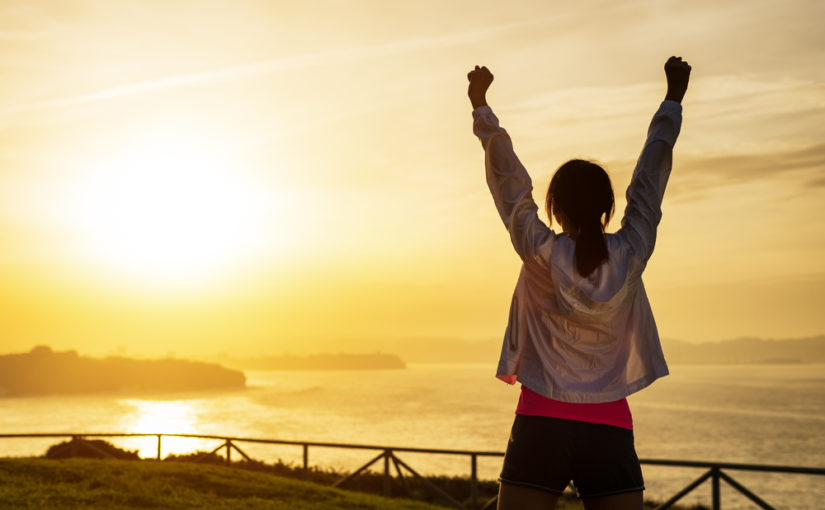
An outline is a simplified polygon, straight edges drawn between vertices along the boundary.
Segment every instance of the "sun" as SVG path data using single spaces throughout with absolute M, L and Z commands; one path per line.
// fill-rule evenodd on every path
M 185 130 L 156 130 L 125 145 L 123 149 L 102 161 L 77 182 L 76 222 L 88 254 L 98 263 L 144 281 L 170 283 L 188 282 L 210 278 L 230 268 L 241 264 L 258 249 L 269 233 L 267 227 L 270 205 L 263 187 L 254 183 L 240 163 L 214 141 Z

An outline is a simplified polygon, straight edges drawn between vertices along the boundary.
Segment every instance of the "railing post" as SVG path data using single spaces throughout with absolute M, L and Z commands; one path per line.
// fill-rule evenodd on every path
M 712 510 L 721 510 L 720 491 L 720 468 L 717 466 L 715 466 L 711 469 L 712 473 Z
M 309 445 L 307 444 L 303 444 L 303 478 L 306 479 L 308 478 L 308 471 L 309 467 L 308 462 L 308 453 Z
M 383 488 L 383 495 L 388 498 L 391 494 L 391 488 L 390 484 L 391 480 L 390 469 L 390 457 L 392 454 L 392 450 L 386 449 L 388 450 L 384 450 L 384 465 Z
M 231 465 L 231 440 L 227 439 L 225 444 L 226 450 L 226 463 L 227 465 Z
M 471 454 L 471 484 L 470 488 L 471 492 L 470 497 L 470 504 L 472 509 L 475 510 L 477 507 L 478 487 L 477 474 L 477 454 Z
M 157 434 L 157 460 L 160 461 L 161 459 L 161 438 L 162 434 Z

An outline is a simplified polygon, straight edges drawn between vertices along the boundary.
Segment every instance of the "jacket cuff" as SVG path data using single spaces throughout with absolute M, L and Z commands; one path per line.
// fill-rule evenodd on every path
M 492 113 L 492 108 L 488 105 L 483 105 L 485 106 L 480 106 L 475 108 L 472 112 L 473 118 L 476 119 L 480 116 L 485 114 L 488 113 Z
M 664 109 L 678 112 L 682 112 L 682 107 L 681 103 L 671 100 L 665 100 L 660 104 L 660 109 Z

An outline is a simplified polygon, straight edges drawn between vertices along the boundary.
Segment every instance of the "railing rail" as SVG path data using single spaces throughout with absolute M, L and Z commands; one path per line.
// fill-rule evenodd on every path
M 392 446 L 240 437 L 202 434 L 156 433 L 22 433 L 18 434 L 0 434 L 0 438 L 72 438 L 69 448 L 76 448 L 81 439 L 90 438 L 157 437 L 157 460 L 161 460 L 162 437 L 171 437 L 214 440 L 221 442 L 210 454 L 217 454 L 223 449 L 226 464 L 231 465 L 231 451 L 235 451 L 248 461 L 253 461 L 236 443 L 270 444 L 302 446 L 302 466 L 305 476 L 309 470 L 309 447 L 368 450 L 379 451 L 380 453 L 351 473 L 336 481 L 333 486 L 340 487 L 376 463 L 383 460 L 383 494 L 390 497 L 392 476 L 390 465 L 394 466 L 397 477 L 404 487 L 408 488 L 403 471 L 415 477 L 442 499 L 458 509 L 467 510 L 486 510 L 494 507 L 497 500 L 496 496 L 479 506 L 477 463 L 479 457 L 503 457 L 503 452 Z M 708 470 L 659 506 L 656 510 L 665 510 L 711 478 L 711 501 L 713 510 L 721 510 L 721 480 L 725 482 L 763 509 L 774 508 L 724 471 L 751 471 L 790 474 L 825 475 L 825 468 L 701 461 L 658 459 L 639 459 L 642 464 L 672 467 L 702 468 Z M 398 452 L 469 456 L 470 460 L 470 485 L 469 506 L 460 502 L 430 480 L 421 475 L 396 455 Z M 105 452 L 89 445 L 84 445 L 105 456 Z

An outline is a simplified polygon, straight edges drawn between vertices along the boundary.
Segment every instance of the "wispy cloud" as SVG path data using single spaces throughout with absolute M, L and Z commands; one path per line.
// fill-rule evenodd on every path
M 677 167 L 671 179 L 668 191 L 669 195 L 681 201 L 701 200 L 709 189 L 724 186 L 740 186 L 758 181 L 782 183 L 799 190 L 806 190 L 821 193 L 820 187 L 825 186 L 825 142 L 805 147 L 759 154 L 731 154 L 716 156 L 701 156 L 695 155 L 677 156 L 676 163 Z
M 689 179 L 673 176 L 681 194 L 710 185 L 738 184 L 747 180 L 779 177 L 802 183 L 825 175 L 825 144 L 820 143 L 823 133 L 821 118 L 825 112 L 825 84 L 789 79 L 761 80 L 725 75 L 698 78 L 693 84 L 685 104 L 683 129 L 676 149 L 679 168 L 689 168 Z M 584 87 L 545 92 L 502 108 L 507 124 L 521 135 L 525 154 L 553 155 L 575 153 L 585 148 L 609 163 L 612 170 L 624 173 L 632 170 L 645 128 L 663 93 L 664 83 L 638 83 L 613 87 Z M 592 153 L 586 152 L 582 156 L 593 157 Z
M 179 87 L 235 81 L 280 73 L 297 69 L 323 66 L 334 63 L 339 64 L 408 53 L 464 45 L 482 40 L 525 27 L 541 25 L 554 17 L 518 23 L 503 24 L 490 28 L 451 35 L 403 40 L 380 44 L 359 46 L 283 57 L 234 66 L 223 67 L 202 72 L 186 73 L 139 81 L 98 90 L 93 92 L 10 107 L 4 111 L 9 112 L 47 109 L 113 99 L 125 96 Z
M 688 158 L 686 165 L 690 166 L 692 170 L 700 175 L 711 176 L 718 179 L 730 182 L 737 182 L 757 178 L 774 177 L 793 172 L 804 171 L 825 177 L 825 143 L 820 143 L 808 147 L 765 154 L 740 154 L 710 157 L 698 157 Z
M 46 36 L 46 32 L 36 31 L 29 32 L 23 31 L 12 31 L 0 29 L 0 41 L 26 41 L 42 39 Z

